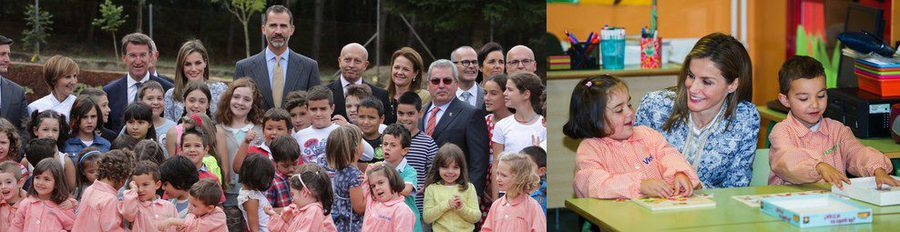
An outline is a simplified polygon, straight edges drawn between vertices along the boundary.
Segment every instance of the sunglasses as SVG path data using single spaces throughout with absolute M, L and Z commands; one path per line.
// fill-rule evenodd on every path
M 430 83 L 433 85 L 439 85 L 442 81 L 444 85 L 449 85 L 453 83 L 453 79 L 451 78 L 438 78 L 434 79 L 430 79 Z

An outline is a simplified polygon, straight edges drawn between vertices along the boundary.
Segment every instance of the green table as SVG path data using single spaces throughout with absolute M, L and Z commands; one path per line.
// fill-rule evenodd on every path
M 801 231 L 805 232 L 814 231 L 896 231 L 900 230 L 900 214 L 875 215 L 871 224 L 859 224 L 835 226 L 831 226 L 808 228 L 801 229 L 786 222 L 779 221 L 773 222 L 768 222 L 741 224 L 724 225 L 720 226 L 704 227 L 695 227 L 674 229 L 670 231 Z
M 776 218 L 763 213 L 757 208 L 750 207 L 732 198 L 732 196 L 790 192 L 797 192 L 815 190 L 830 190 L 830 184 L 806 184 L 804 185 L 779 185 L 737 188 L 704 190 L 699 191 L 704 193 L 713 194 L 713 200 L 717 202 L 716 207 L 712 208 L 686 210 L 667 212 L 653 212 L 629 201 L 623 201 L 592 199 L 583 198 L 579 199 L 570 199 L 565 202 L 567 208 L 605 230 L 624 231 L 650 231 L 684 229 L 688 230 L 712 227 L 757 226 L 770 226 L 765 223 L 782 223 Z M 881 207 L 857 201 L 861 205 L 872 207 L 874 215 L 881 215 L 900 214 L 900 206 Z M 787 227 L 791 225 L 784 223 Z

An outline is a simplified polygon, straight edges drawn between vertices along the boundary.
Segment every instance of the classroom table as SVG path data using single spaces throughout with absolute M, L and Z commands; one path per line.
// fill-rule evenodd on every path
M 830 185 L 823 183 L 797 185 L 777 185 L 735 188 L 700 190 L 699 192 L 713 195 L 712 199 L 718 203 L 715 207 L 661 212 L 653 212 L 630 201 L 607 200 L 584 198 L 566 200 L 566 207 L 604 230 L 617 231 L 649 231 L 672 230 L 694 230 L 717 231 L 721 230 L 734 231 L 728 228 L 769 228 L 780 231 L 794 226 L 762 212 L 758 208 L 750 207 L 743 203 L 733 199 L 732 196 L 820 190 L 830 191 Z M 851 200 L 863 205 L 872 208 L 876 221 L 869 226 L 882 227 L 883 220 L 878 218 L 884 215 L 898 215 L 889 218 L 900 218 L 900 206 L 880 207 L 856 200 Z M 832 226 L 837 228 L 847 226 Z M 891 225 L 898 224 L 894 221 Z
M 882 152 L 890 159 L 896 159 L 900 158 L 900 144 L 897 144 L 891 137 L 881 137 L 877 138 L 858 139 L 863 144 L 872 147 Z M 769 107 L 762 105 L 756 105 L 762 120 L 769 120 L 769 126 L 766 132 L 766 147 L 767 149 L 769 144 L 768 135 L 775 123 L 783 120 L 786 116 L 786 114 L 769 108 Z

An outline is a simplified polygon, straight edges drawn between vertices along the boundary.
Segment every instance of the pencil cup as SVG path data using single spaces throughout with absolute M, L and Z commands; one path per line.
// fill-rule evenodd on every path
M 598 58 L 600 55 L 599 49 L 595 47 L 598 45 L 592 45 L 589 43 L 577 43 L 572 46 L 566 53 L 571 57 L 571 70 L 584 70 L 599 69 L 599 63 Z
M 621 39 L 605 39 L 600 41 L 601 47 L 603 69 L 620 70 L 624 68 L 625 43 L 625 39 L 623 38 Z
M 641 52 L 640 63 L 642 69 L 655 69 L 661 67 L 661 38 L 657 37 L 658 38 L 641 38 Z

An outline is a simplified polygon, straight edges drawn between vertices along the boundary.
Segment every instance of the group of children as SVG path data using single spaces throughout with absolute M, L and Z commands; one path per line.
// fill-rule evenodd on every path
M 184 114 L 177 124 L 163 117 L 161 100 L 162 86 L 151 81 L 142 86 L 134 103 L 127 105 L 123 114 L 126 125 L 119 134 L 102 127 L 109 115 L 108 98 L 101 90 L 85 89 L 72 108 L 69 124 L 62 115 L 51 110 L 34 113 L 27 127 L 27 142 L 23 142 L 15 126 L 0 118 L 0 227 L 15 231 L 125 231 L 222 231 L 240 229 L 251 231 L 472 231 L 482 218 L 478 195 L 468 179 L 465 154 L 451 142 L 440 147 L 419 128 L 423 104 L 416 93 L 408 92 L 399 97 L 398 123 L 384 126 L 384 106 L 363 86 L 354 86 L 348 99 L 348 118 L 332 116 L 334 108 L 331 90 L 322 86 L 290 93 L 285 100 L 285 107 L 263 111 L 259 91 L 251 80 L 244 78 L 233 81 L 222 96 L 215 117 L 209 117 L 210 92 L 204 83 L 188 83 L 184 91 Z M 545 208 L 546 182 L 542 177 L 546 164 L 546 152 L 538 146 L 529 146 L 520 152 L 501 148 L 494 164 L 495 185 L 502 195 L 495 200 L 480 230 L 489 231 L 546 230 Z M 521 105 L 534 106 L 527 95 Z
M 576 155 L 576 170 L 574 186 L 576 196 L 609 199 L 614 198 L 663 197 L 689 196 L 702 185 L 694 169 L 680 152 L 669 144 L 659 132 L 644 126 L 632 126 L 635 119 L 627 86 L 616 77 L 604 76 L 584 79 L 577 84 L 572 94 L 569 120 L 564 127 L 564 133 L 571 138 L 582 139 Z M 771 169 L 769 184 L 777 185 L 827 182 L 841 188 L 844 183 L 849 183 L 846 173 L 858 176 L 874 176 L 878 185 L 900 186 L 900 182 L 888 174 L 892 167 L 890 162 L 881 152 L 861 144 L 854 136 L 850 129 L 837 121 L 823 117 L 827 102 L 824 70 L 821 64 L 813 58 L 802 56 L 795 56 L 786 61 L 779 72 L 780 93 L 777 99 L 791 110 L 785 120 L 775 125 L 769 137 L 772 143 L 769 156 Z

